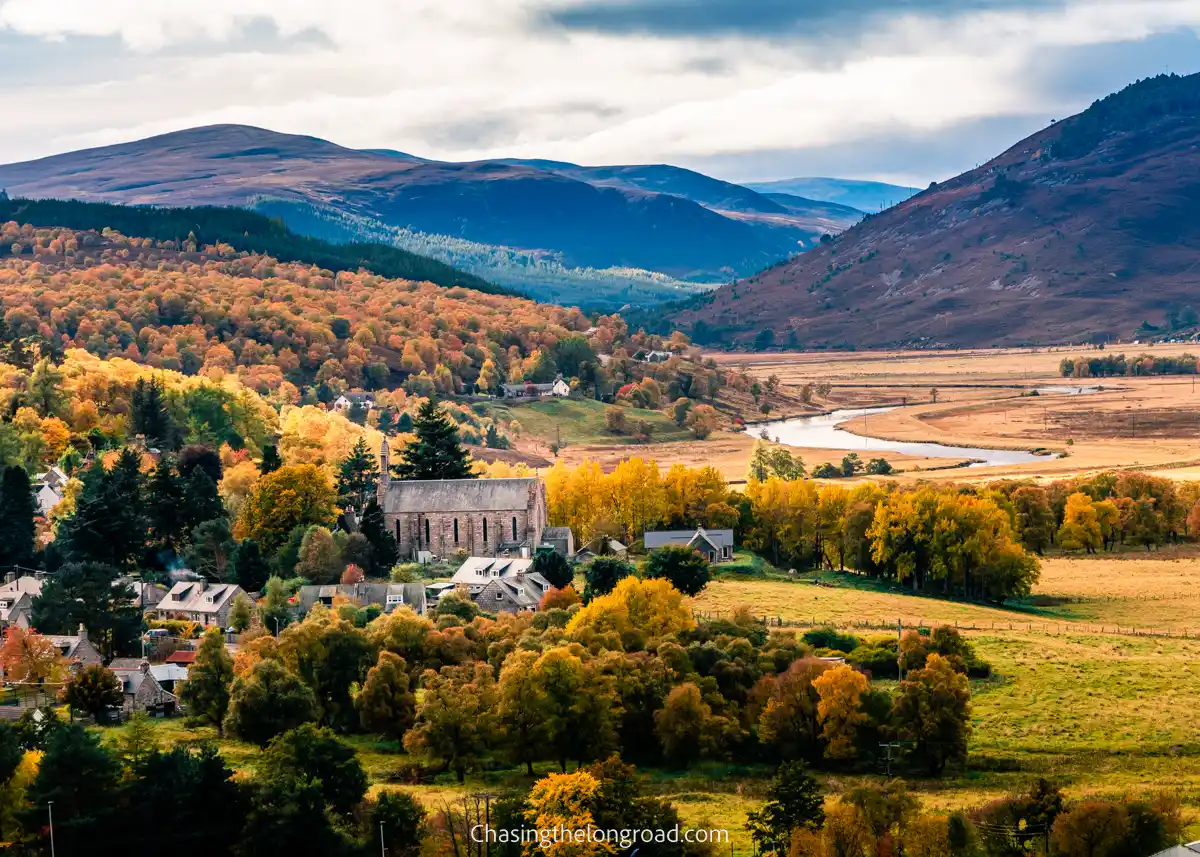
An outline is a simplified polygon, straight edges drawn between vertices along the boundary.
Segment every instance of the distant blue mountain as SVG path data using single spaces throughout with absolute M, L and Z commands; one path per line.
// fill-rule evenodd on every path
M 803 177 L 767 182 L 744 183 L 743 186 L 764 194 L 784 193 L 813 200 L 835 203 L 869 213 L 874 213 L 905 201 L 920 192 L 920 188 L 900 186 L 886 183 L 821 177 Z

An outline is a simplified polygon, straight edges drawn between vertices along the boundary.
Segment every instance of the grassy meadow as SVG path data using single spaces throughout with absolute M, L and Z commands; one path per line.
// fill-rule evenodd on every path
M 1088 559 L 1048 557 L 1033 602 L 1046 601 L 1048 606 L 1002 609 L 909 595 L 870 586 L 827 572 L 818 587 L 808 577 L 797 581 L 759 559 L 741 553 L 695 602 L 697 611 L 723 614 L 745 604 L 756 614 L 808 622 L 813 618 L 845 623 L 866 618 L 998 626 L 996 630 L 965 631 L 982 657 L 994 667 L 993 678 L 973 681 L 973 734 L 968 768 L 937 779 L 910 779 L 909 788 L 929 810 L 969 808 L 1046 776 L 1062 784 L 1071 797 L 1106 797 L 1170 791 L 1182 798 L 1194 838 L 1200 835 L 1200 634 L 1181 639 L 1189 614 L 1200 632 L 1200 560 L 1193 551 L 1182 549 Z M 687 824 L 730 830 L 734 856 L 753 853 L 744 828 L 746 812 L 759 806 L 771 772 L 766 766 L 708 762 L 687 770 L 643 769 L 648 790 L 672 801 Z M 485 790 L 495 793 L 531 785 L 520 769 L 504 769 L 475 773 L 461 786 L 450 773 L 420 785 L 403 784 L 401 773 L 408 763 L 398 746 L 362 736 L 350 736 L 375 789 L 409 789 L 434 812 L 463 795 Z M 164 745 L 215 739 L 232 766 L 251 773 L 259 753 L 257 747 L 218 737 L 212 728 L 189 729 L 181 719 L 154 723 Z M 833 796 L 866 781 L 883 781 L 880 773 L 821 774 Z M 1176 637 L 1160 637 L 1111 632 L 1117 624 L 1173 628 Z M 1082 621 L 1109 626 L 1110 633 L 1041 629 Z M 539 776 L 556 769 L 544 762 L 536 767 Z M 123 726 L 104 730 L 112 741 Z
M 625 436 L 612 434 L 606 431 L 605 415 L 609 405 L 589 399 L 546 399 L 529 403 L 496 402 L 488 406 L 489 416 L 507 422 L 515 420 L 520 423 L 522 436 L 536 437 L 548 445 L 560 441 L 565 444 L 633 443 L 632 430 L 641 421 L 653 426 L 652 440 L 657 441 L 679 441 L 691 438 L 690 432 L 680 428 L 664 412 L 631 408 L 623 408 L 630 434 Z

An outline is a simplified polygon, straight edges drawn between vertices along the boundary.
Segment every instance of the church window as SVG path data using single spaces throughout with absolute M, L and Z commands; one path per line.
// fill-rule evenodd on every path
M 459 540 L 459 521 L 456 517 L 453 521 L 453 539 L 455 544 L 458 544 Z
M 482 522 L 482 533 L 483 541 L 486 547 L 488 540 L 488 523 L 485 517 Z
M 427 547 L 431 545 L 430 527 L 430 523 L 427 517 L 424 522 L 425 536 L 425 542 Z
M 517 530 L 517 517 L 513 516 L 511 521 L 512 533 L 512 539 L 515 543 L 518 537 Z

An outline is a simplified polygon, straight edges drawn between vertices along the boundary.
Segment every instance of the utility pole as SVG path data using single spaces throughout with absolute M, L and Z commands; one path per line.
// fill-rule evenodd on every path
M 55 857 L 55 845 L 54 838 L 53 817 L 52 812 L 53 800 L 47 802 L 47 806 L 49 821 L 50 844 L 51 848 L 51 857 Z
M 904 672 L 903 653 L 900 646 L 900 642 L 902 641 L 903 629 L 902 620 L 898 619 L 897 625 L 898 643 L 898 655 L 897 659 L 899 680 L 903 682 L 904 676 Z
M 384 838 L 384 824 L 381 820 L 380 825 L 380 837 L 381 853 L 381 857 L 386 857 L 386 850 Z

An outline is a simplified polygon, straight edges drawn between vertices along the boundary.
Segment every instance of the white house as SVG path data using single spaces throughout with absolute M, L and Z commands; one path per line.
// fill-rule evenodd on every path
M 376 403 L 372 394 L 360 392 L 358 393 L 348 393 L 341 395 L 333 402 L 332 407 L 335 412 L 342 413 L 347 412 L 356 405 L 361 407 L 368 411 L 376 407 Z
M 534 399 L 548 396 L 562 398 L 570 397 L 571 391 L 570 387 L 560 374 L 553 383 L 543 384 L 537 384 L 530 382 L 515 383 L 502 385 L 503 394 L 504 398 L 515 399 Z

